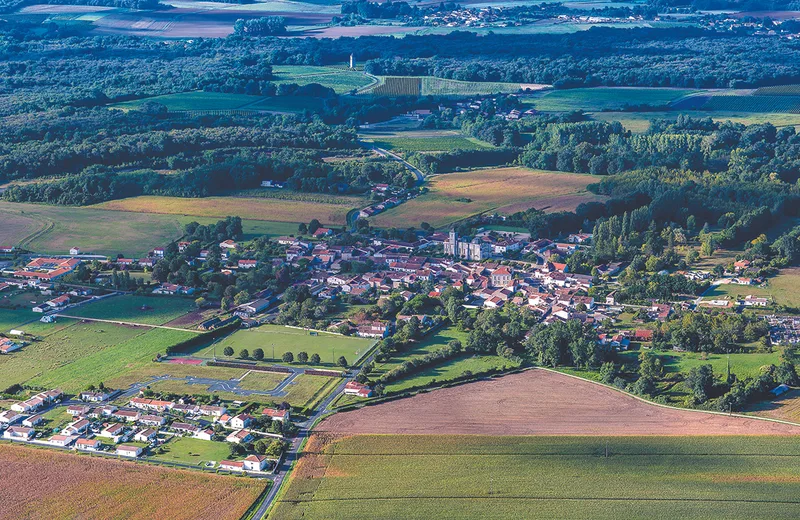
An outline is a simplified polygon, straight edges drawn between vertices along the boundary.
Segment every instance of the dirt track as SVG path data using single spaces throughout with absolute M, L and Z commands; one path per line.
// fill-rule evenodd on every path
M 346 434 L 477 434 L 500 435 L 746 435 L 769 434 L 783 435 L 800 434 L 800 427 L 765 421 L 700 413 L 654 406 L 608 388 L 561 374 L 540 370 L 530 370 L 522 373 L 435 391 L 350 412 L 336 414 L 322 423 L 318 430 Z

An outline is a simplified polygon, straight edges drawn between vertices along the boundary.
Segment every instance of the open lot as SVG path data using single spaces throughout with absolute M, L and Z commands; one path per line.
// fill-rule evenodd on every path
M 274 78 L 273 83 L 279 84 L 286 83 L 293 83 L 301 86 L 313 83 L 317 83 L 333 89 L 339 94 L 344 94 L 370 85 L 374 80 L 362 72 L 332 67 L 277 65 L 273 67 Z
M 529 370 L 522 373 L 439 390 L 332 416 L 319 425 L 322 431 L 346 434 L 372 433 L 523 435 L 712 435 L 800 434 L 800 427 L 756 420 L 660 407 L 641 401 L 621 392 L 562 374 L 541 370 Z
M 435 227 L 443 227 L 470 216 L 490 211 L 508 214 L 529 209 L 533 207 L 547 211 L 574 210 L 579 203 L 600 199 L 586 190 L 586 185 L 597 181 L 597 177 L 591 175 L 544 171 L 513 167 L 481 169 L 468 172 L 437 175 L 430 179 L 430 191 L 412 200 L 369 219 L 378 227 L 396 227 L 417 226 L 424 221 Z
M 274 325 L 263 325 L 256 328 L 239 330 L 221 340 L 213 347 L 218 359 L 224 359 L 223 351 L 225 347 L 231 346 L 234 351 L 234 359 L 242 349 L 247 349 L 251 355 L 256 348 L 264 349 L 265 361 L 280 361 L 285 352 L 292 352 L 296 360 L 298 352 L 304 351 L 308 353 L 309 357 L 316 353 L 320 356 L 323 365 L 333 366 L 339 356 L 344 356 L 351 364 L 375 342 L 370 339 L 344 336 L 320 332 L 316 335 L 312 335 L 306 330 Z M 212 348 L 206 348 L 194 354 L 203 357 L 212 357 Z M 273 358 L 273 346 L 275 358 Z
M 685 374 L 693 368 L 706 364 L 712 365 L 714 374 L 724 378 L 729 360 L 731 372 L 741 379 L 748 377 L 754 377 L 760 375 L 760 367 L 772 364 L 779 365 L 782 353 L 778 350 L 770 353 L 742 352 L 728 355 L 720 354 L 709 354 L 690 352 L 655 352 L 663 361 L 666 372 L 671 373 L 679 372 Z M 617 352 L 617 359 L 622 363 L 631 363 L 638 366 L 639 351 Z
M 313 404 L 326 396 L 341 382 L 341 378 L 307 375 L 300 375 L 286 388 L 287 393 L 286 396 L 274 399 L 281 402 L 286 400 L 293 406 L 301 408 L 311 408 Z
M 309 202 L 297 200 L 285 200 L 273 198 L 220 197 L 196 198 L 191 199 L 174 197 L 144 196 L 106 202 L 92 207 L 98 210 L 107 210 L 124 211 L 126 216 L 137 213 L 178 215 L 222 218 L 234 214 L 245 219 L 284 222 L 307 222 L 315 218 L 324 224 L 345 225 L 348 211 L 363 204 L 363 200 L 357 197 L 338 198 L 336 202 Z
M 164 518 L 193 520 L 199 518 L 239 519 L 265 487 L 264 481 L 204 474 L 196 471 L 177 470 L 95 457 L 81 456 L 57 451 L 2 444 L 0 448 L 0 464 L 7 475 L 15 475 L 0 487 L 0 500 L 3 505 L 0 515 L 2 519 L 53 519 L 57 518 L 114 519 L 141 519 Z
M 543 519 L 561 518 L 615 520 L 620 518 L 681 519 L 711 519 L 794 518 L 799 506 L 798 445 L 776 437 L 534 437 L 423 435 L 352 436 L 333 440 L 323 435 L 311 439 L 284 493 L 279 497 L 270 519 L 329 518 L 368 519 L 376 518 Z
M 685 89 L 659 88 L 615 87 L 597 87 L 595 88 L 585 88 L 547 91 L 539 95 L 522 99 L 524 104 L 531 105 L 540 111 L 552 111 L 557 112 L 578 110 L 591 111 L 618 110 L 624 107 L 644 105 L 653 106 L 665 106 L 674 101 L 691 94 L 696 91 Z

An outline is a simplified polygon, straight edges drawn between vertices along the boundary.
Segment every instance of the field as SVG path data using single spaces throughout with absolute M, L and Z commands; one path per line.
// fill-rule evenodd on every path
M 592 111 L 618 110 L 626 106 L 648 105 L 653 106 L 665 106 L 676 100 L 693 93 L 695 91 L 683 89 L 658 88 L 598 87 L 576 89 L 548 91 L 539 96 L 524 98 L 523 103 L 530 105 L 540 111 L 552 111 L 556 112 L 577 110 Z
M 166 453 L 159 454 L 155 454 L 152 458 L 156 460 L 161 460 L 189 464 L 200 465 L 212 461 L 217 463 L 230 457 L 229 445 L 223 442 L 210 441 L 185 437 L 175 437 L 163 446 Z
M 233 94 L 212 92 L 194 91 L 152 97 L 113 104 L 110 108 L 117 108 L 126 110 L 137 109 L 147 102 L 156 102 L 165 106 L 170 112 L 206 110 L 226 110 L 241 109 L 263 99 L 259 96 L 252 96 L 241 94 Z
M 671 373 L 679 372 L 685 374 L 693 368 L 705 364 L 711 364 L 715 375 L 724 377 L 727 369 L 728 356 L 721 354 L 708 354 L 704 356 L 702 353 L 686 352 L 666 352 L 664 353 L 657 353 L 663 361 L 666 372 Z M 780 351 L 769 353 L 730 353 L 730 362 L 731 372 L 741 378 L 759 376 L 761 367 L 770 364 L 780 365 Z M 617 354 L 619 361 L 623 363 L 636 363 L 639 354 L 637 350 Z
M 559 373 L 535 369 L 486 381 L 470 383 L 334 415 L 321 423 L 320 430 L 333 433 L 350 434 L 468 434 L 498 435 L 713 435 L 800 434 L 800 427 L 776 423 L 660 407 L 644 402 L 624 393 Z
M 89 318 L 109 320 L 117 320 L 128 322 L 152 325 L 162 325 L 188 313 L 195 308 L 193 300 L 179 297 L 163 296 L 149 296 L 121 295 L 86 304 L 74 309 L 68 310 L 66 314 L 81 318 Z
M 422 79 L 418 77 L 398 77 L 389 76 L 379 78 L 379 83 L 372 88 L 362 93 L 367 95 L 395 97 L 404 96 L 420 96 L 422 91 Z
M 365 133 L 360 135 L 362 139 L 378 147 L 388 150 L 396 150 L 414 152 L 449 151 L 458 149 L 465 150 L 474 150 L 493 147 L 492 145 L 474 138 L 467 137 L 455 131 L 447 131 L 437 130 L 435 131 L 376 132 Z
M 356 197 L 345 198 L 349 203 L 338 203 L 308 202 L 297 200 L 285 200 L 273 198 L 216 197 L 186 199 L 175 197 L 143 196 L 106 202 L 92 207 L 101 210 L 125 211 L 126 218 L 132 213 L 143 213 L 150 214 L 157 213 L 222 218 L 234 214 L 245 219 L 284 222 L 307 222 L 315 218 L 324 224 L 345 225 L 348 211 L 363 204 L 363 199 Z M 344 202 L 340 197 L 337 201 Z
M 706 103 L 701 106 L 702 110 L 737 111 L 746 112 L 796 112 L 800 111 L 800 96 L 782 95 L 715 95 L 710 97 Z
M 338 94 L 342 94 L 365 87 L 371 84 L 373 80 L 362 72 L 339 69 L 331 67 L 276 65 L 273 69 L 273 73 L 276 77 L 272 82 L 277 84 L 286 83 L 294 83 L 302 86 L 311 83 L 317 83 L 335 90 Z
M 531 90 L 538 90 L 546 87 L 546 85 L 494 82 L 481 82 L 461 81 L 428 76 L 420 77 L 390 76 L 379 77 L 379 82 L 373 87 L 363 91 L 362 94 L 393 97 L 402 96 L 466 96 L 487 95 L 501 93 L 513 93 L 518 92 L 522 89 Z
M 351 364 L 373 344 L 374 340 L 362 338 L 342 336 L 320 332 L 317 336 L 310 335 L 308 331 L 275 325 L 263 325 L 256 328 L 239 330 L 219 341 L 215 347 L 217 358 L 224 358 L 222 353 L 224 348 L 229 346 L 233 348 L 235 358 L 242 349 L 248 349 L 251 355 L 255 348 L 263 348 L 266 361 L 280 361 L 284 352 L 292 352 L 295 358 L 300 351 L 308 352 L 309 357 L 316 353 L 320 356 L 323 365 L 332 366 L 339 356 L 344 356 Z M 212 353 L 209 347 L 195 354 L 202 357 L 211 357 Z M 275 356 L 273 360 L 273 346 Z
M 586 437 L 500 437 L 439 435 L 391 436 L 313 437 L 285 492 L 280 497 L 269 519 L 330 518 L 366 519 L 381 518 L 435 519 L 440 518 L 479 519 L 515 519 L 590 518 L 594 519 L 643 518 L 660 520 L 725 518 L 730 520 L 759 518 L 796 519 L 800 486 L 797 444 L 773 437 L 616 437 L 609 439 Z
M 373 225 L 381 227 L 394 227 L 417 226 L 424 221 L 439 229 L 469 216 L 492 211 L 508 214 L 534 207 L 548 211 L 574 210 L 578 204 L 599 199 L 584 188 L 598 179 L 591 175 L 541 171 L 522 168 L 494 168 L 476 170 L 468 172 L 437 175 L 430 179 L 430 191 L 397 207 L 380 214 L 370 219 Z
M 245 374 L 247 370 L 223 367 L 215 367 L 200 365 L 188 365 L 173 363 L 150 363 L 136 369 L 128 371 L 105 382 L 109 386 L 115 388 L 126 388 L 134 383 L 147 381 L 155 377 L 166 375 L 183 378 L 189 376 L 224 380 L 229 379 L 239 379 Z
M 296 377 L 292 384 L 287 387 L 287 392 L 286 396 L 275 399 L 279 401 L 286 401 L 295 407 L 304 408 L 311 408 L 314 402 L 329 394 L 337 384 L 341 382 L 341 378 L 307 375 L 301 375 Z
M 776 304 L 792 307 L 800 307 L 800 293 L 797 289 L 800 285 L 800 268 L 788 268 L 780 270 L 778 275 L 768 279 L 766 287 L 756 286 L 749 286 L 734 284 L 723 284 L 715 286 L 704 294 L 704 300 L 729 297 L 734 298 L 738 296 L 744 297 L 748 295 L 773 298 Z
M 15 475 L 0 487 L 0 500 L 3 504 L 0 514 L 1 519 L 37 519 L 78 518 L 99 520 L 124 518 L 134 520 L 158 518 L 182 519 L 213 518 L 236 520 L 246 511 L 264 488 L 264 481 L 204 474 L 194 471 L 177 470 L 48 450 L 2 444 L 0 448 L 0 463 L 6 475 Z
M 463 345 L 466 341 L 467 333 L 458 331 L 456 327 L 450 327 L 442 328 L 427 336 L 421 341 L 410 349 L 406 350 L 400 355 L 394 356 L 388 361 L 384 363 L 376 363 L 375 368 L 372 373 L 379 375 L 399 366 L 410 359 L 423 356 L 446 346 L 449 341 L 454 340 L 459 340 Z
M 691 111 L 678 110 L 670 112 L 596 112 L 591 114 L 593 119 L 604 121 L 620 121 L 624 127 L 634 133 L 643 133 L 647 131 L 650 125 L 650 121 L 657 120 L 675 120 L 680 113 L 691 117 L 700 118 L 711 117 L 715 122 L 729 121 L 746 125 L 770 123 L 777 127 L 800 126 L 800 114 L 769 112 L 759 113 L 716 111 Z

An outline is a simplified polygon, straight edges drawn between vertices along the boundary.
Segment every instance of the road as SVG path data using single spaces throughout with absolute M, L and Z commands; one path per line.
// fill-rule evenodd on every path
M 416 185 L 418 186 L 424 183 L 425 177 L 423 172 L 396 154 L 387 150 L 372 145 L 368 143 L 361 142 L 359 143 L 380 155 L 391 159 L 404 165 L 409 171 L 415 175 L 416 179 Z

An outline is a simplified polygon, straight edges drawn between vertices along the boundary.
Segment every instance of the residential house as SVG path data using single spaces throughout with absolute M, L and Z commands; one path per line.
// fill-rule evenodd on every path
M 219 244 L 219 247 L 224 250 L 235 250 L 238 246 L 236 242 L 230 239 L 224 241 Z
M 7 410 L 0 413 L 0 423 L 8 425 L 12 425 L 18 422 L 23 419 L 24 415 L 17 412 L 13 410 Z
M 116 455 L 121 456 L 135 458 L 140 456 L 143 451 L 141 447 L 128 445 L 121 445 L 116 447 Z
M 257 267 L 258 263 L 258 261 L 253 259 L 242 259 L 238 261 L 237 265 L 239 269 L 251 269 Z
M 268 459 L 263 455 L 251 454 L 242 461 L 243 463 L 244 470 L 251 471 L 255 471 L 259 472 L 265 470 L 268 464 Z
M 26 427 L 34 427 L 42 423 L 44 419 L 42 415 L 35 415 L 27 418 L 22 421 L 22 425 Z
M 227 442 L 239 444 L 240 443 L 245 443 L 250 442 L 253 438 L 252 434 L 245 430 L 237 430 L 226 437 Z
M 266 408 L 262 411 L 262 415 L 268 415 L 272 420 L 276 420 L 284 423 L 290 419 L 290 410 L 288 409 L 285 410 L 272 408 Z
M 10 426 L 5 431 L 3 434 L 3 438 L 11 440 L 30 440 L 34 437 L 35 431 L 33 428 Z
M 151 428 L 147 428 L 137 432 L 134 436 L 134 440 L 138 442 L 143 442 L 148 443 L 155 439 L 157 435 L 157 430 Z
M 66 435 L 58 434 L 59 435 L 54 435 L 49 438 L 48 442 L 52 445 L 62 447 L 68 446 L 74 442 L 76 438 L 70 435 Z
M 100 402 L 105 401 L 109 398 L 109 394 L 104 391 L 85 391 L 80 393 L 80 399 L 87 402 Z
M 179 422 L 173 422 L 170 428 L 176 432 L 181 433 L 195 435 L 200 429 L 196 426 L 191 424 Z
M 226 471 L 233 471 L 240 472 L 244 471 L 244 461 L 236 461 L 224 460 L 219 463 L 219 469 Z
M 101 447 L 100 441 L 96 439 L 92 439 L 78 438 L 75 443 L 75 449 L 82 451 L 99 451 Z
M 359 383 L 355 381 L 350 381 L 345 385 L 344 392 L 345 395 L 353 395 L 366 398 L 373 396 L 373 391 L 366 385 Z
M 23 343 L 13 341 L 7 338 L 0 338 L 0 354 L 8 354 L 15 351 L 19 350 L 23 347 Z
M 166 419 L 164 417 L 157 415 L 142 415 L 138 420 L 139 423 L 148 426 L 153 426 L 157 427 L 161 426 L 165 423 Z
M 84 416 L 88 413 L 91 407 L 87 405 L 71 405 L 67 407 L 67 413 L 73 417 Z
M 63 429 L 63 433 L 71 435 L 83 433 L 87 431 L 91 424 L 90 420 L 84 419 L 80 419 L 70 424 Z
M 106 426 L 98 435 L 103 437 L 112 439 L 115 444 L 126 437 L 125 433 L 125 429 L 124 425 L 118 423 L 114 423 Z
M 230 423 L 230 427 L 234 429 L 243 429 L 247 427 L 252 423 L 254 419 L 251 415 L 243 413 L 236 416 L 231 419 Z
M 115 419 L 124 421 L 129 422 L 134 422 L 139 420 L 141 416 L 141 413 L 137 411 L 125 410 L 117 410 L 119 411 L 112 412 L 111 416 Z

